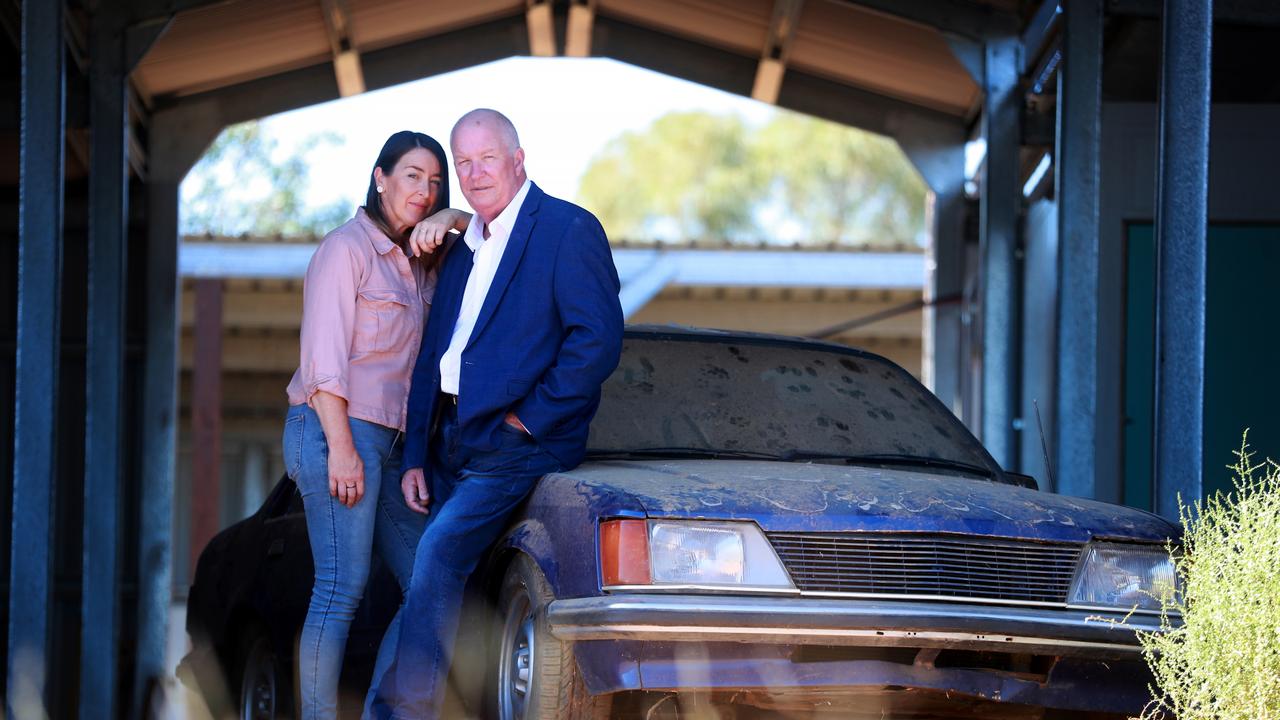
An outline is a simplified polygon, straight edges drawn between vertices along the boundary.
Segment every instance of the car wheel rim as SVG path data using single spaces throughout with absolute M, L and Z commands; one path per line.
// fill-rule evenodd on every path
M 527 594 L 522 588 L 511 600 L 504 621 L 499 673 L 500 715 L 501 720 L 521 720 L 525 717 L 526 707 L 532 684 L 536 653 L 534 621 L 531 604 Z
M 277 690 L 276 686 L 275 659 L 265 640 L 258 640 L 247 659 L 241 687 L 241 719 L 246 720 L 273 720 L 275 716 Z

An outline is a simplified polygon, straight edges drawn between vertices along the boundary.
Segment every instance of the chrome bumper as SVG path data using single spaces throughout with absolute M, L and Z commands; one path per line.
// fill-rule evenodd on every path
M 879 646 L 966 649 L 1000 652 L 1081 656 L 1094 658 L 1133 657 L 1141 650 L 1134 630 L 1159 631 L 1158 619 L 1148 616 L 1129 616 L 1077 610 L 855 599 L 799 598 L 669 595 L 633 593 L 552 601 L 546 612 L 552 634 L 563 640 L 608 640 L 709 641 L 809 645 Z

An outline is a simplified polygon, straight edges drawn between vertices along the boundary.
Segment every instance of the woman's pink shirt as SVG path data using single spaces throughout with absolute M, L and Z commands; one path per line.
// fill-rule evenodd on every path
M 303 315 L 300 337 L 300 364 L 287 388 L 290 405 L 309 403 L 316 392 L 324 391 L 346 399 L 349 416 L 404 431 L 410 382 L 436 281 L 434 270 L 426 273 L 420 260 L 410 258 L 376 226 L 361 207 L 353 218 L 324 237 L 309 264 L 303 286 Z

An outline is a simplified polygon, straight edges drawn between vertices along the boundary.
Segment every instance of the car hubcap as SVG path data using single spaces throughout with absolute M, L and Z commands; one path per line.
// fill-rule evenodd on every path
M 535 631 L 531 605 L 527 594 L 520 592 L 509 605 L 504 622 L 500 660 L 501 664 L 499 673 L 500 713 L 501 720 L 523 720 L 533 677 L 535 653 Z

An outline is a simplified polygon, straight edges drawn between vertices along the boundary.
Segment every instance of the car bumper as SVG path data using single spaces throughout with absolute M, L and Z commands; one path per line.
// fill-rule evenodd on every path
M 762 707 L 840 707 L 852 698 L 935 697 L 941 707 L 966 707 L 975 712 L 973 704 L 1020 705 L 1078 711 L 1137 714 L 1146 705 L 1150 680 L 1134 630 L 1158 630 L 1158 624 L 1144 616 L 1129 617 L 1125 628 L 1116 624 L 1123 616 L 1083 611 L 852 599 L 645 595 L 639 593 L 553 601 L 546 611 L 551 631 L 560 639 L 574 641 L 578 662 L 590 692 L 703 690 Z
M 971 650 L 1123 659 L 1141 652 L 1135 630 L 1159 631 L 1157 618 L 1095 611 L 960 604 L 887 601 L 883 600 L 626 594 L 561 600 L 550 603 L 547 616 L 552 634 L 563 640 L 624 639 L 682 641 L 722 641 L 780 644 L 846 645 L 880 647 L 961 648 Z

